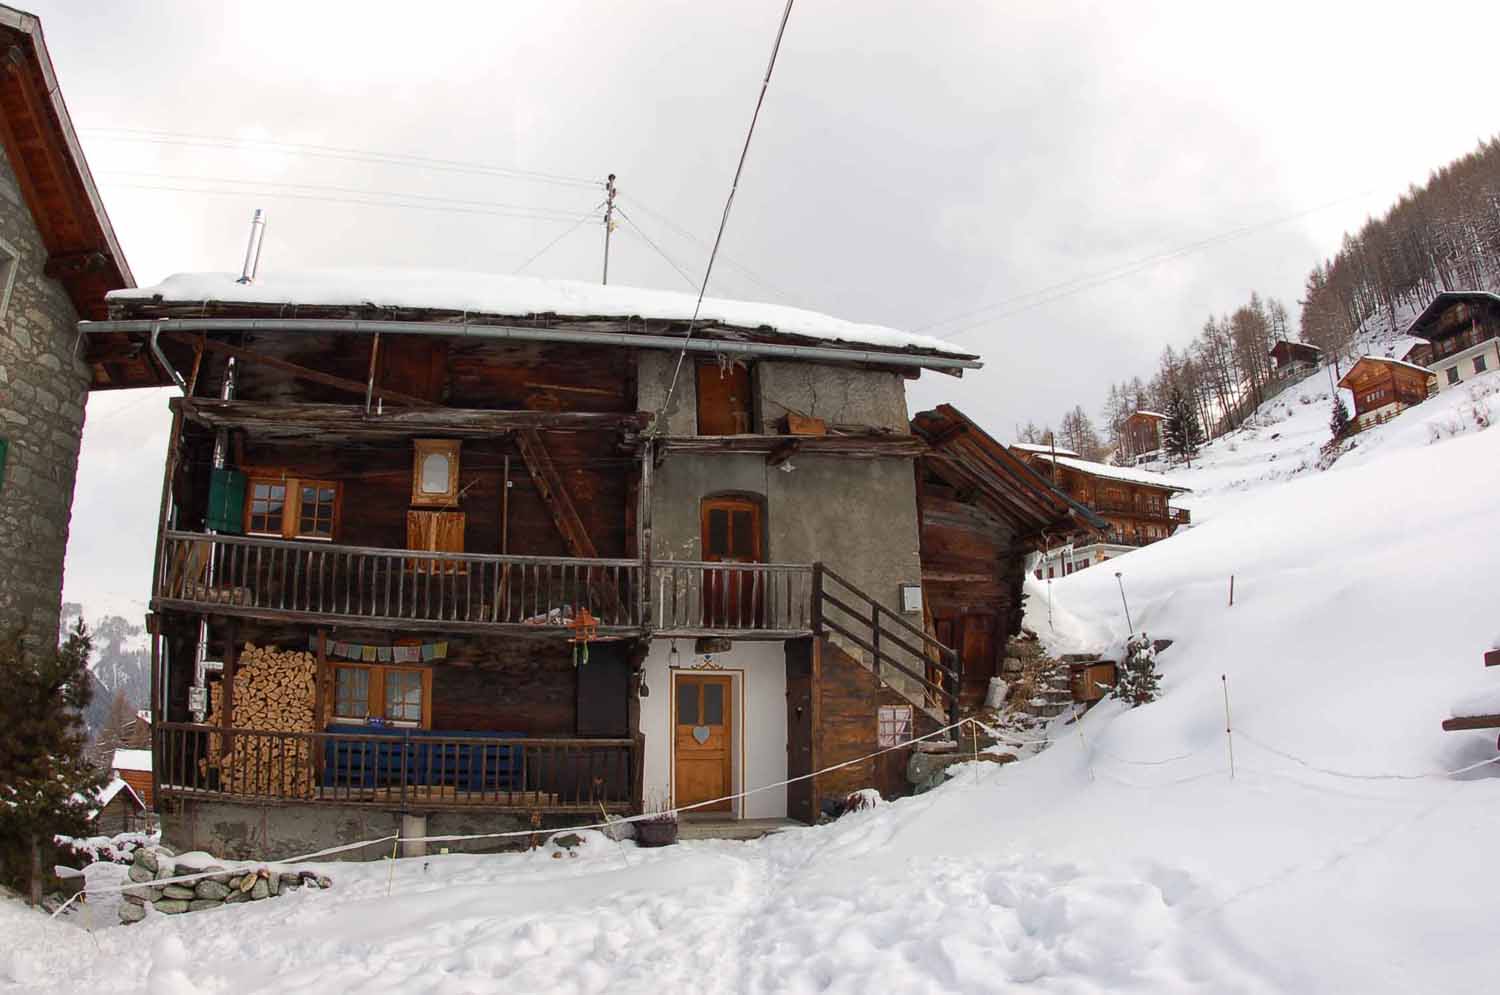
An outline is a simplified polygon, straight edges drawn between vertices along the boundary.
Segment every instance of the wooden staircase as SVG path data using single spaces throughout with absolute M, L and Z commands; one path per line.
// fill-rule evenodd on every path
M 813 565 L 813 629 L 826 648 L 831 648 L 873 673 L 883 687 L 887 687 L 941 725 L 957 723 L 960 713 L 961 664 L 958 652 L 907 621 L 822 564 Z

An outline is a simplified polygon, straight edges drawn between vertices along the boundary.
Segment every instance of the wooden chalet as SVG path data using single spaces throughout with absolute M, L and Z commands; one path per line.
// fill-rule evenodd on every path
M 1123 423 L 1121 435 L 1122 456 L 1134 463 L 1160 455 L 1163 446 L 1163 433 L 1168 416 L 1157 412 L 1139 409 L 1127 417 Z
M 110 762 L 110 769 L 114 777 L 126 781 L 149 809 L 153 802 L 152 750 L 148 741 L 143 747 L 131 747 L 114 749 Z
M 999 676 L 1008 638 L 1019 634 L 1024 610 L 1022 589 L 1027 555 L 1077 533 L 1103 531 L 1107 523 L 1051 486 L 1049 482 L 953 406 L 945 405 L 914 416 L 913 433 L 931 447 L 917 462 L 923 593 L 928 626 L 940 642 L 958 651 L 962 679 L 961 692 L 964 706 L 982 704 L 991 677 Z
M 1317 347 L 1306 343 L 1287 340 L 1278 340 L 1269 351 L 1269 355 L 1273 361 L 1271 374 L 1278 378 L 1313 372 L 1321 361 L 1321 350 Z
M 1035 446 L 1011 447 L 1014 452 L 1067 497 L 1104 520 L 1102 531 L 1077 531 L 1059 544 L 1051 546 L 1032 568 L 1037 578 L 1056 578 L 1123 555 L 1134 549 L 1169 537 L 1180 527 L 1190 524 L 1189 511 L 1169 505 L 1171 497 L 1190 490 L 1162 475 L 1133 468 L 1115 466 L 1047 452 Z
M 154 795 L 171 841 L 226 853 L 275 851 L 281 835 L 330 845 L 349 833 L 409 818 L 433 833 L 700 803 L 720 817 L 814 819 L 823 805 L 857 787 L 905 790 L 903 752 L 739 799 L 726 797 L 858 757 L 953 718 L 959 705 L 960 656 L 925 626 L 918 479 L 953 480 L 964 461 L 990 474 L 965 496 L 1019 544 L 1069 515 L 1068 507 L 994 445 L 959 460 L 967 441 L 929 440 L 907 420 L 904 382 L 927 370 L 958 375 L 979 362 L 936 341 L 787 308 L 708 300 L 689 339 L 692 296 L 523 278 L 381 274 L 280 276 L 243 284 L 226 275 L 187 276 L 112 297 L 109 321 L 82 324 L 100 386 L 177 383 L 152 594 Z M 1015 623 L 1014 577 L 997 575 L 989 593 L 996 637 Z M 917 469 L 934 444 L 946 455 Z
M 1434 372 L 1438 391 L 1458 385 L 1478 375 L 1500 368 L 1500 294 L 1483 291 L 1446 291 L 1437 294 L 1427 308 L 1413 320 L 1406 334 L 1429 343 L 1430 347 L 1423 356 L 1415 358 Z
M 95 807 L 90 816 L 90 830 L 93 835 L 108 836 L 148 830 L 151 826 L 152 820 L 148 805 L 130 783 L 117 776 L 101 789 L 94 802 Z
M 1421 403 L 1437 391 L 1436 376 L 1427 368 L 1389 357 L 1363 356 L 1357 360 L 1338 382 L 1339 387 L 1350 390 L 1354 398 L 1354 414 L 1350 423 L 1352 431 L 1361 431 L 1385 422 L 1412 406 Z

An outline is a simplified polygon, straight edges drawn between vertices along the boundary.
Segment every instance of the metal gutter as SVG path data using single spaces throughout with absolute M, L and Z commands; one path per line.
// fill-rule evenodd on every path
M 85 334 L 128 333 L 152 333 L 154 353 L 159 351 L 154 341 L 161 328 L 191 332 L 305 332 L 312 333 L 421 335 L 507 341 L 563 343 L 706 353 L 765 356 L 923 368 L 946 371 L 982 368 L 979 359 L 773 343 L 760 343 L 615 332 L 594 332 L 563 329 L 464 323 L 339 319 L 197 318 L 80 321 L 79 328 Z

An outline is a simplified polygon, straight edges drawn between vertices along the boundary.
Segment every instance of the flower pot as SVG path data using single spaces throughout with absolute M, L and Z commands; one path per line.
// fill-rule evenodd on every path
M 676 843 L 678 838 L 678 823 L 676 819 L 648 819 L 635 823 L 636 840 L 638 845 L 644 847 L 659 847 Z

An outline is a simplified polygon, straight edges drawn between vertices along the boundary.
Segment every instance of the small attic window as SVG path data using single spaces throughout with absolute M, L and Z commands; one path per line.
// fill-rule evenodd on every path
M 8 309 L 18 268 L 19 254 L 11 244 L 0 238 L 0 320 L 4 320 L 8 315 Z

